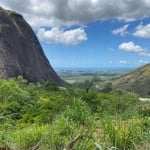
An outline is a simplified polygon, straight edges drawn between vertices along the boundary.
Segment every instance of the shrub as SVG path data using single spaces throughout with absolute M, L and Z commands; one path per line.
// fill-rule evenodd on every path
M 50 91 L 58 91 L 59 90 L 58 85 L 54 84 L 56 83 L 51 83 L 47 82 L 46 84 L 45 82 L 44 88 L 45 90 Z
M 93 117 L 92 116 L 91 111 L 87 104 L 80 99 L 74 99 L 72 105 L 67 107 L 65 111 L 63 112 L 63 116 L 69 119 L 69 120 L 79 124 L 86 125 L 90 126 L 93 121 Z
M 90 92 L 88 93 L 82 93 L 81 97 L 82 95 L 81 99 L 87 103 L 89 107 L 92 111 L 92 112 L 96 113 L 94 112 L 98 112 L 101 105 L 101 100 L 100 100 L 95 92 Z
M 148 102 L 144 102 L 140 103 L 137 109 L 138 109 L 139 114 L 143 116 L 147 116 L 150 117 L 150 103 Z

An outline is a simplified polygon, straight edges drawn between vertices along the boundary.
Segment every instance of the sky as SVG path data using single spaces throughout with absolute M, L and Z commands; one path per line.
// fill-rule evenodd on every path
M 51 65 L 55 68 L 107 68 L 105 67 L 112 68 L 129 68 L 138 67 L 148 63 L 150 63 L 150 0 L 41 0 L 0 0 L 0 6 L 6 9 L 10 9 L 22 14 L 25 19 L 30 25 L 36 34 Z

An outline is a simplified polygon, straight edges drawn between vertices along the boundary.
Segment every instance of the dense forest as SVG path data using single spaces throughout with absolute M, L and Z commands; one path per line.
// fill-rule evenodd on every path
M 29 83 L 20 76 L 17 77 L 19 78 L 6 80 L 2 78 L 0 80 L 0 149 L 7 150 L 7 149 L 12 150 L 126 150 L 124 149 L 133 150 L 146 150 L 150 149 L 150 102 L 139 102 L 139 95 L 134 93 L 128 92 L 118 89 L 113 90 L 107 85 L 103 91 L 98 91 L 92 88 L 92 81 L 86 81 L 81 84 L 75 85 L 70 85 L 68 84 L 64 87 L 59 87 L 55 84 L 49 83 L 42 84 L 38 83 L 35 84 Z

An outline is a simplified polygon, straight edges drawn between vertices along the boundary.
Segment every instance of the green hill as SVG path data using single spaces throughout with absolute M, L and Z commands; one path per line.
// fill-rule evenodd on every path
M 112 80 L 113 87 L 115 88 L 119 88 L 124 89 L 128 91 L 132 91 L 138 93 L 142 95 L 150 95 L 150 64 L 147 64 L 127 74 L 116 79 Z

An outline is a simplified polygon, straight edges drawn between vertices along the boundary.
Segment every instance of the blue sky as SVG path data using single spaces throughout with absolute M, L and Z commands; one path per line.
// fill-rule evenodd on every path
M 109 20 L 107 21 L 97 21 L 89 24 L 85 27 L 85 31 L 87 35 L 88 39 L 77 45 L 70 45 L 54 44 L 50 44 L 43 42 L 42 43 L 43 49 L 44 49 L 47 56 L 51 62 L 53 66 L 60 67 L 115 67 L 136 67 L 144 64 L 150 62 L 150 57 L 148 56 L 142 56 L 140 55 L 136 52 L 128 52 L 124 50 L 119 49 L 119 45 L 122 43 L 126 42 L 126 43 L 131 41 L 135 43 L 136 45 L 140 45 L 143 49 L 147 49 L 148 54 L 149 52 L 150 45 L 149 43 L 149 39 L 143 39 L 133 36 L 132 34 L 135 30 L 136 26 L 140 24 L 141 20 L 133 22 L 129 22 L 128 25 L 129 25 L 127 30 L 128 34 L 123 36 L 119 34 L 114 35 L 112 32 L 113 30 L 118 29 L 126 25 L 128 24 L 124 22 L 119 22 L 116 20 Z M 141 21 L 144 22 L 143 23 L 147 22 L 147 19 L 145 19 Z
M 8 0 L 7 2 L 3 0 L 0 2 L 0 6 L 1 6 L 7 9 L 11 9 L 16 11 L 22 14 L 26 20 L 32 27 L 34 31 L 39 39 L 45 53 L 51 64 L 55 68 L 63 68 L 94 67 L 98 68 L 109 67 L 117 68 L 115 67 L 137 67 L 145 64 L 150 62 L 150 1 L 148 0 L 118 0 L 115 5 L 113 0 L 60 0 L 54 0 L 56 1 L 48 0 L 42 0 L 42 4 L 40 0 L 29 0 L 25 1 L 17 0 Z

